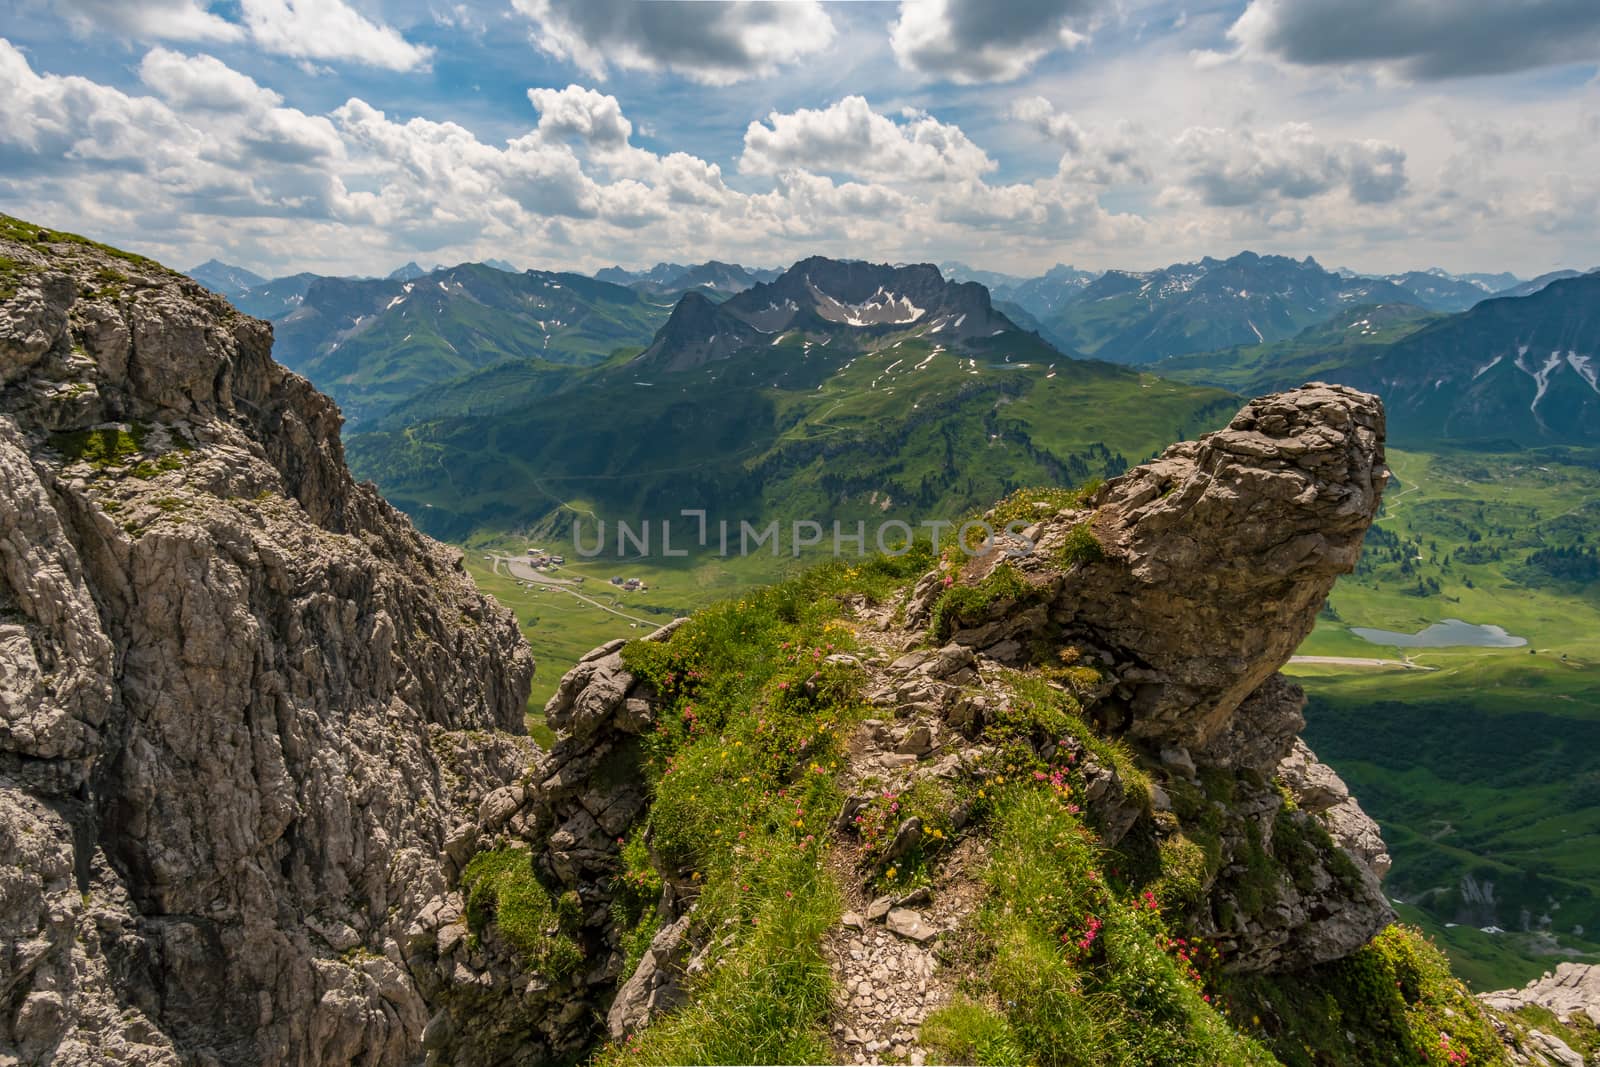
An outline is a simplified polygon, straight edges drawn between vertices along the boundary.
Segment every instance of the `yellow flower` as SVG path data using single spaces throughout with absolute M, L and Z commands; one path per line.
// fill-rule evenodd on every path
M 897 873 L 897 868 L 893 867 L 889 867 L 885 873 L 885 877 L 891 879 L 895 877 Z

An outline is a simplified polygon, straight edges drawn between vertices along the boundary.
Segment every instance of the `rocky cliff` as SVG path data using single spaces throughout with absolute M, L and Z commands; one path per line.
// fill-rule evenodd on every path
M 527 760 L 522 714 L 533 663 L 511 616 L 476 593 L 455 552 L 428 540 L 345 469 L 335 406 L 270 358 L 271 331 L 192 282 L 147 261 L 10 219 L 0 219 L 0 768 L 0 1061 L 27 1063 L 399 1064 L 413 1060 L 428 1012 L 402 953 L 403 933 L 424 904 L 451 884 L 448 843 L 485 791 L 515 777 Z

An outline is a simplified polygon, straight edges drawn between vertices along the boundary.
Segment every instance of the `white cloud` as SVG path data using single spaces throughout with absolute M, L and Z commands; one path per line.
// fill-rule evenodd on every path
M 1006 113 L 1009 118 L 1032 129 L 1049 140 L 1060 145 L 1064 151 L 1058 170 L 1063 178 L 1098 185 L 1108 185 L 1118 182 L 1146 183 L 1150 181 L 1150 173 L 1143 160 L 1147 148 L 1139 131 L 1128 120 L 1120 119 L 1108 127 L 1084 128 L 1069 114 L 1058 111 L 1050 101 L 1039 96 L 1015 100 Z
M 282 97 L 276 92 L 263 88 L 247 76 L 235 71 L 213 57 L 206 55 L 187 56 L 159 47 L 147 53 L 139 67 L 140 80 L 169 104 L 180 110 L 191 109 L 225 111 L 246 111 L 274 107 L 282 102 Z
M 632 124 L 623 115 L 619 101 L 612 96 L 574 84 L 562 90 L 539 88 L 529 89 L 527 94 L 530 101 L 540 113 L 538 129 L 541 134 L 553 140 L 575 140 L 603 148 L 619 148 L 626 145 L 632 132 Z
M 955 258 L 1017 272 L 1069 258 L 1088 266 L 1142 267 L 1253 248 L 1378 270 L 1439 263 L 1453 269 L 1505 266 L 1531 273 L 1565 262 L 1593 266 L 1600 146 L 1590 134 L 1600 113 L 1600 86 L 1503 105 L 1494 94 L 1422 87 L 1400 95 L 1370 79 L 1345 79 L 1253 62 L 1202 71 L 1138 51 L 1047 72 L 1020 94 L 957 93 L 962 121 L 942 110 L 874 109 L 860 96 L 808 108 L 784 107 L 757 123 L 718 121 L 727 108 L 657 122 L 704 139 L 658 153 L 629 143 L 641 128 L 631 94 L 655 91 L 651 79 L 627 80 L 613 94 L 563 80 L 533 90 L 511 133 L 491 138 L 428 110 L 384 111 L 358 98 L 321 114 L 288 108 L 274 91 L 210 56 L 153 48 L 135 62 L 140 82 L 128 89 L 35 69 L 20 49 L 0 44 L 0 203 L 11 212 L 95 234 L 181 264 L 216 255 L 260 268 L 361 274 L 409 258 L 449 261 L 497 256 L 540 266 L 590 266 L 701 256 L 768 264 L 818 253 L 890 260 Z M 795 71 L 781 88 L 788 99 L 837 78 Z M 667 108 L 695 108 L 696 92 L 677 85 Z M 926 88 L 918 102 L 944 99 Z
M 349 60 L 393 70 L 404 71 L 427 67 L 433 50 L 409 43 L 392 27 L 376 23 L 349 7 L 345 0 L 241 0 L 242 12 L 255 43 L 269 51 L 294 58 L 329 60 Z
M 957 126 L 945 124 L 920 111 L 903 111 L 900 123 L 874 111 L 863 97 L 851 95 L 826 108 L 771 113 L 764 122 L 752 122 L 746 130 L 739 166 L 742 173 L 773 174 L 799 169 L 875 178 L 895 182 L 922 182 L 973 178 L 996 169 L 996 163 Z
M 1177 161 L 1185 168 L 1184 180 L 1209 206 L 1236 207 L 1261 204 L 1274 200 L 1305 200 L 1342 188 L 1358 203 L 1376 203 L 1395 199 L 1406 190 L 1405 153 L 1397 146 L 1379 141 L 1328 143 L 1318 138 L 1310 126 L 1302 123 L 1288 123 L 1267 131 L 1235 128 L 1191 127 L 1180 134 L 1175 143 Z
M 891 26 L 890 45 L 901 66 L 933 77 L 966 83 L 1014 81 L 1027 73 L 1039 60 L 1054 51 L 1076 49 L 1087 40 L 1102 0 L 1021 0 L 1000 5 L 989 0 L 902 0 L 896 21 Z
M 534 42 L 545 52 L 568 61 L 592 77 L 603 81 L 614 67 L 624 70 L 669 71 L 705 85 L 726 85 L 749 78 L 771 75 L 779 68 L 820 52 L 834 42 L 836 27 L 818 0 L 685 2 L 640 2 L 636 0 L 512 0 L 512 6 L 535 24 Z
M 1241 53 L 1312 66 L 1388 66 L 1407 77 L 1433 79 L 1503 73 L 1576 63 L 1593 66 L 1600 58 L 1600 4 L 1584 0 L 1366 0 L 1253 0 L 1228 31 Z
M 212 12 L 216 0 L 53 0 L 56 9 L 79 33 L 99 28 L 141 41 L 198 41 L 239 42 L 248 37 L 253 45 L 271 53 L 306 60 L 345 60 L 401 72 L 427 68 L 433 50 L 407 42 L 398 30 L 372 20 L 349 6 L 346 0 L 237 0 L 241 25 Z
M 0 38 L 0 95 L 7 103 L 0 114 L 0 174 L 11 168 L 50 174 L 72 171 L 77 163 L 116 164 L 136 173 L 170 162 L 185 150 L 192 151 L 197 138 L 165 105 L 153 99 L 133 97 L 83 78 L 37 75 L 24 57 L 10 42 Z
M 79 31 L 86 31 L 97 26 L 118 31 L 126 35 L 145 40 L 201 41 L 236 41 L 244 36 L 243 28 L 210 12 L 206 0 L 55 0 L 58 11 Z

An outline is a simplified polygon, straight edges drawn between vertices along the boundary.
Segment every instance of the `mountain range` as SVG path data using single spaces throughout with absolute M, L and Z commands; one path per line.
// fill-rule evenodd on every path
M 1139 364 L 1175 355 L 1286 338 L 1353 305 L 1416 302 L 1410 292 L 1382 279 L 1343 279 L 1310 259 L 1298 260 L 1245 252 L 1226 260 L 1209 258 L 1149 272 L 1109 271 L 1073 295 L 1055 314 L 1044 319 L 1047 335 L 1062 345 L 1117 362 Z
M 692 289 L 724 297 L 732 295 L 759 283 L 773 280 L 780 274 L 779 270 L 752 268 L 713 260 L 695 265 L 660 263 L 646 271 L 635 272 L 616 267 L 602 269 L 593 276 L 598 280 L 631 287 L 655 294 L 681 293 Z
M 222 263 L 214 258 L 191 269 L 188 273 L 190 277 L 212 290 L 230 298 L 237 296 L 254 287 L 265 283 L 267 279 L 244 268 Z
M 278 359 L 307 376 L 339 400 L 353 424 L 380 417 L 391 406 L 447 380 L 508 359 L 535 359 L 553 363 L 594 364 L 647 336 L 666 319 L 670 309 L 631 289 L 576 275 L 531 271 L 515 275 L 480 264 L 465 264 L 406 280 L 313 279 L 292 302 L 292 309 L 275 317 Z
M 889 266 L 812 257 L 781 273 L 714 261 L 693 265 L 662 263 L 639 273 L 611 267 L 594 276 L 505 271 L 503 262 L 423 271 L 413 262 L 386 279 L 349 279 L 300 274 L 268 281 L 212 260 L 194 273 L 232 291 L 241 310 L 270 319 L 278 329 L 280 358 L 336 396 L 354 428 L 372 428 L 393 409 L 428 391 L 409 411 L 424 418 L 431 403 L 481 391 L 481 382 L 444 386 L 508 360 L 530 361 L 520 374 L 548 389 L 555 365 L 595 366 L 620 353 L 639 360 L 630 374 L 732 362 L 746 379 L 799 380 L 767 358 L 742 358 L 762 345 L 786 352 L 786 338 L 800 337 L 802 354 L 838 336 L 842 347 L 859 354 L 899 337 L 938 337 L 947 346 L 973 346 L 987 336 L 1034 334 L 1026 344 L 1055 350 L 1025 357 L 1046 363 L 1083 356 L 1154 367 L 1160 374 L 1247 392 L 1321 375 L 1386 391 L 1398 432 L 1473 437 L 1495 425 L 1520 440 L 1590 440 L 1583 425 L 1586 342 L 1575 342 L 1573 363 L 1546 371 L 1521 359 L 1458 390 L 1454 373 L 1439 373 L 1417 388 L 1398 364 L 1379 359 L 1384 346 L 1451 313 L 1467 314 L 1487 302 L 1494 287 L 1514 282 L 1500 298 L 1522 298 L 1584 275 L 1561 270 L 1524 282 L 1508 274 L 1454 275 L 1436 268 L 1374 278 L 1322 268 L 1315 260 L 1246 253 L 1141 272 L 1087 272 L 1061 264 L 1034 279 L 976 270 L 962 264 Z M 1511 351 L 1533 325 L 1486 312 L 1452 328 L 1473 353 Z M 1576 298 L 1560 296 L 1520 309 L 1537 318 Z M 825 272 L 833 292 L 821 292 L 806 281 L 811 271 Z
M 431 530 L 457 537 L 478 529 L 534 524 L 587 509 L 606 516 L 674 514 L 683 506 L 746 516 L 924 517 L 935 512 L 957 514 L 1023 485 L 1076 482 L 1121 471 L 1179 429 L 1209 425 L 1235 404 L 1226 392 L 1153 379 L 1111 364 L 1067 357 L 993 308 L 982 285 L 947 282 L 933 265 L 890 266 L 812 258 L 718 305 L 695 291 L 685 294 L 647 345 L 590 368 L 562 367 L 545 360 L 503 362 L 415 397 L 348 441 L 352 464 Z
M 1547 443 L 1600 444 L 1600 272 L 1554 280 L 1530 295 L 1490 298 L 1455 316 L 1430 316 L 1395 304 L 1355 310 L 1286 342 L 1165 360 L 1154 367 L 1161 374 L 1250 392 L 1284 387 L 1314 377 L 1372 390 L 1385 398 L 1393 436 L 1410 444 L 1437 445 L 1453 441 L 1501 440 L 1524 446 Z

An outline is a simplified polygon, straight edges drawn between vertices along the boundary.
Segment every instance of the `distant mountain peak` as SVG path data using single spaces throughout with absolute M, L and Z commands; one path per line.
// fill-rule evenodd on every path
M 811 256 L 795 264 L 774 280 L 756 285 L 718 305 L 697 292 L 686 293 L 663 328 L 637 362 L 677 371 L 732 357 L 756 345 L 771 347 L 794 333 L 807 339 L 842 340 L 844 348 L 859 348 L 898 334 L 920 334 L 953 348 L 1010 331 L 1021 332 L 1014 322 L 993 308 L 988 289 L 976 283 L 947 281 L 937 266 L 927 263 L 898 266 Z
M 388 275 L 387 279 L 393 281 L 412 281 L 425 276 L 430 272 L 422 267 L 413 260 L 408 262 Z
M 184 273 L 208 288 L 225 296 L 233 297 L 251 288 L 265 283 L 265 278 L 245 268 L 225 263 L 213 258 Z

